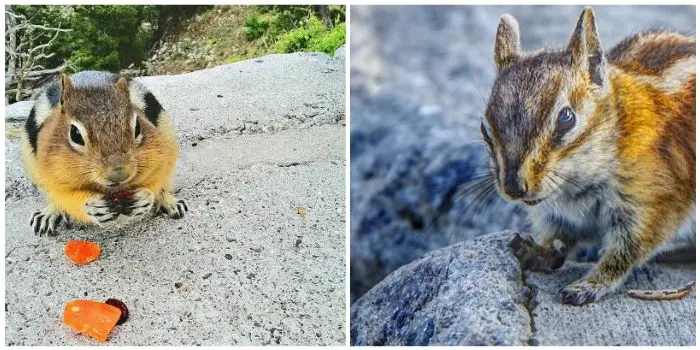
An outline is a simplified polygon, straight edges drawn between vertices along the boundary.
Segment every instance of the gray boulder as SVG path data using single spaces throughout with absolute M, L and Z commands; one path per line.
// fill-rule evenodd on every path
M 351 96 L 352 119 L 350 140 L 351 154 L 351 289 L 353 301 L 395 269 L 420 257 L 430 251 L 486 233 L 508 229 L 527 229 L 522 210 L 516 206 L 505 202 L 494 192 L 481 192 L 485 187 L 472 187 L 472 191 L 465 191 L 479 176 L 488 173 L 488 157 L 484 145 L 472 134 L 473 130 L 457 122 L 446 120 L 437 108 L 429 106 L 418 106 L 387 94 L 370 98 L 359 91 Z
M 672 301 L 639 301 L 626 296 L 624 289 L 653 289 L 679 287 L 695 279 L 695 264 L 647 264 L 636 269 L 619 291 L 594 304 L 579 307 L 560 304 L 557 290 L 582 276 L 593 264 L 587 263 L 568 262 L 554 274 L 523 273 L 518 262 L 509 252 L 507 245 L 510 231 L 483 236 L 471 241 L 453 245 L 433 252 L 395 271 L 351 306 L 351 345 L 635 345 L 695 345 L 696 296 L 694 291 L 684 299 Z
M 345 60 L 346 54 L 346 45 L 342 45 L 334 52 L 333 59 L 340 60 Z
M 5 345 L 94 345 L 98 342 L 74 332 L 60 321 L 67 300 L 118 298 L 129 306 L 130 319 L 114 329 L 109 339 L 109 345 L 345 345 L 346 302 L 345 295 L 345 126 L 345 72 L 343 62 L 321 54 L 305 54 L 273 55 L 185 74 L 138 78 L 153 92 L 169 112 L 178 134 L 181 153 L 174 180 L 176 196 L 189 202 L 189 212 L 180 221 L 161 216 L 113 227 L 62 227 L 57 237 L 36 237 L 29 227 L 29 215 L 46 204 L 45 196 L 36 191 L 26 177 L 20 158 L 20 142 L 15 138 L 6 138 L 5 221 Z M 75 266 L 67 260 L 62 248 L 68 239 L 87 239 L 101 245 L 101 258 L 85 266 Z M 5 107 L 6 114 L 14 117 L 7 125 L 21 127 L 32 101 Z M 297 207 L 307 208 L 306 216 L 299 215 Z

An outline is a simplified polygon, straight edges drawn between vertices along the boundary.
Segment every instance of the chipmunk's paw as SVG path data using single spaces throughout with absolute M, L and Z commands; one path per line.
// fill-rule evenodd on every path
M 185 200 L 175 198 L 175 197 L 170 194 L 165 194 L 162 200 L 159 204 L 159 211 L 167 214 L 171 218 L 175 219 L 179 219 L 183 217 L 188 210 L 188 206 Z
M 516 232 L 511 237 L 508 245 L 514 256 L 518 259 L 523 270 L 527 270 L 550 273 L 562 266 L 565 260 L 566 256 L 558 252 L 554 249 L 549 249 L 539 246 L 530 235 L 524 235 Z
M 40 211 L 34 212 L 30 219 L 30 225 L 36 235 L 41 236 L 47 234 L 50 236 L 54 236 L 57 228 L 59 227 L 60 223 L 64 221 L 67 222 L 67 218 L 61 211 L 57 210 L 50 206 L 49 206 Z
M 118 208 L 114 206 L 111 199 L 104 195 L 100 194 L 94 196 L 90 199 L 87 202 L 83 207 L 89 222 L 99 226 L 102 226 L 107 223 L 116 219 L 120 213 Z
M 132 198 L 131 197 L 123 206 L 122 214 L 131 218 L 137 218 L 141 217 L 150 212 L 153 207 L 155 198 L 154 194 L 149 189 L 142 188 L 131 192 Z
M 580 280 L 563 288 L 560 292 L 562 303 L 578 306 L 598 301 L 609 291 L 609 287 L 605 284 L 593 281 L 584 280 Z

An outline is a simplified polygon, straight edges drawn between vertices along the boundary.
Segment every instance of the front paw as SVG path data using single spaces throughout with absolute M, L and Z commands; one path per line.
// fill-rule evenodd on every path
M 566 256 L 551 248 L 547 249 L 538 245 L 530 235 L 525 235 L 518 233 L 514 233 L 511 237 L 508 245 L 513 254 L 519 261 L 522 269 L 540 272 L 550 273 L 562 266 L 565 260 Z
M 30 219 L 30 225 L 36 235 L 41 236 L 47 234 L 52 237 L 61 222 L 68 222 L 67 217 L 61 212 L 50 207 L 48 207 L 40 211 L 34 212 Z
M 117 219 L 120 213 L 118 208 L 113 203 L 111 199 L 107 196 L 100 194 L 101 195 L 96 195 L 89 199 L 84 206 L 84 210 L 86 214 L 88 221 L 96 225 L 101 226 L 104 224 Z
M 188 206 L 185 200 L 178 199 L 171 195 L 166 195 L 161 203 L 159 203 L 159 212 L 163 212 L 167 214 L 171 218 L 175 219 L 179 219 L 183 217 L 188 210 Z
M 560 293 L 562 299 L 562 303 L 578 306 L 598 301 L 609 291 L 609 287 L 601 282 L 589 281 L 584 279 L 573 283 L 562 289 Z
M 123 202 L 121 210 L 121 213 L 126 216 L 132 218 L 137 218 L 141 217 L 150 212 L 153 207 L 155 195 L 149 189 L 142 188 L 131 192 L 128 200 Z

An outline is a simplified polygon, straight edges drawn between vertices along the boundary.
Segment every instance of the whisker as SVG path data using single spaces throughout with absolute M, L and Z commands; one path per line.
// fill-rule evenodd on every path
M 473 76 L 469 74 L 469 78 L 471 79 L 473 84 L 474 90 L 478 91 L 477 92 L 481 98 L 484 105 L 485 107 L 488 103 L 488 101 L 485 97 L 482 92 L 479 88 L 477 83 Z M 486 113 L 485 112 L 484 108 L 480 106 L 481 114 L 483 115 Z
M 551 170 L 551 173 L 557 177 L 560 178 L 566 182 L 571 184 L 578 188 L 579 189 L 584 189 L 584 186 L 582 185 L 577 181 L 554 170 Z
M 455 187 L 447 192 L 438 208 L 438 212 L 443 213 L 449 210 L 450 206 L 454 202 L 453 197 L 459 197 L 465 192 L 471 191 L 473 188 L 478 186 L 481 182 L 486 181 L 490 181 L 489 178 L 493 176 L 489 173 L 485 173 L 481 175 L 478 175 L 467 181 Z
M 492 183 L 489 183 L 484 186 L 480 188 L 480 189 L 476 194 L 470 204 L 470 209 L 466 218 L 467 222 L 470 222 L 473 218 L 475 214 L 483 209 L 484 200 L 490 195 L 495 188 Z
M 548 175 L 544 178 L 549 181 L 544 183 L 549 187 L 548 191 L 550 192 L 550 197 L 552 194 L 556 194 L 556 192 L 561 191 L 561 187 L 557 185 L 556 179 L 551 176 L 553 175 L 547 174 Z M 560 201 L 545 201 L 546 204 L 551 208 L 560 212 L 564 211 L 559 202 Z
M 492 176 L 488 176 L 484 179 L 483 179 L 473 186 L 470 186 L 469 191 L 465 191 L 453 201 L 457 202 L 462 201 L 467 201 L 467 206 L 459 215 L 460 220 L 464 220 L 468 223 L 471 221 L 475 214 L 483 210 L 486 206 L 487 202 L 483 201 L 492 194 L 495 189 L 495 183 Z M 451 241 L 453 241 L 454 232 L 449 232 L 447 238 Z

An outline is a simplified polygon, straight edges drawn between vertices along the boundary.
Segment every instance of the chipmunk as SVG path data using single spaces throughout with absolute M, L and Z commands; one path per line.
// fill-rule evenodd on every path
M 50 202 L 44 209 L 31 214 L 30 224 L 36 234 L 53 234 L 61 222 L 73 221 L 101 226 L 116 219 L 121 214 L 129 218 L 139 218 L 150 212 L 153 207 L 173 218 L 182 218 L 188 209 L 186 202 L 175 198 L 172 193 L 172 179 L 179 151 L 173 127 L 166 112 L 153 95 L 137 82 L 107 72 L 86 71 L 70 75 L 62 74 L 60 80 L 50 84 L 38 98 L 27 119 L 23 144 L 23 161 L 29 179 L 47 194 Z
M 516 233 L 509 245 L 525 269 L 547 272 L 559 268 L 576 242 L 601 241 L 603 246 L 601 258 L 585 277 L 561 289 L 560 295 L 564 304 L 580 305 L 597 301 L 623 283 L 634 267 L 647 261 L 650 257 L 684 243 L 695 245 L 695 39 L 675 32 L 653 31 L 630 36 L 605 53 L 598 35 L 593 9 L 585 8 L 581 13 L 566 49 L 525 52 L 521 51 L 518 22 L 508 14 L 501 17 L 497 30 L 494 53 L 497 75 L 486 109 L 481 131 L 489 152 L 493 178 L 498 191 L 504 199 L 525 203 L 537 240 Z

